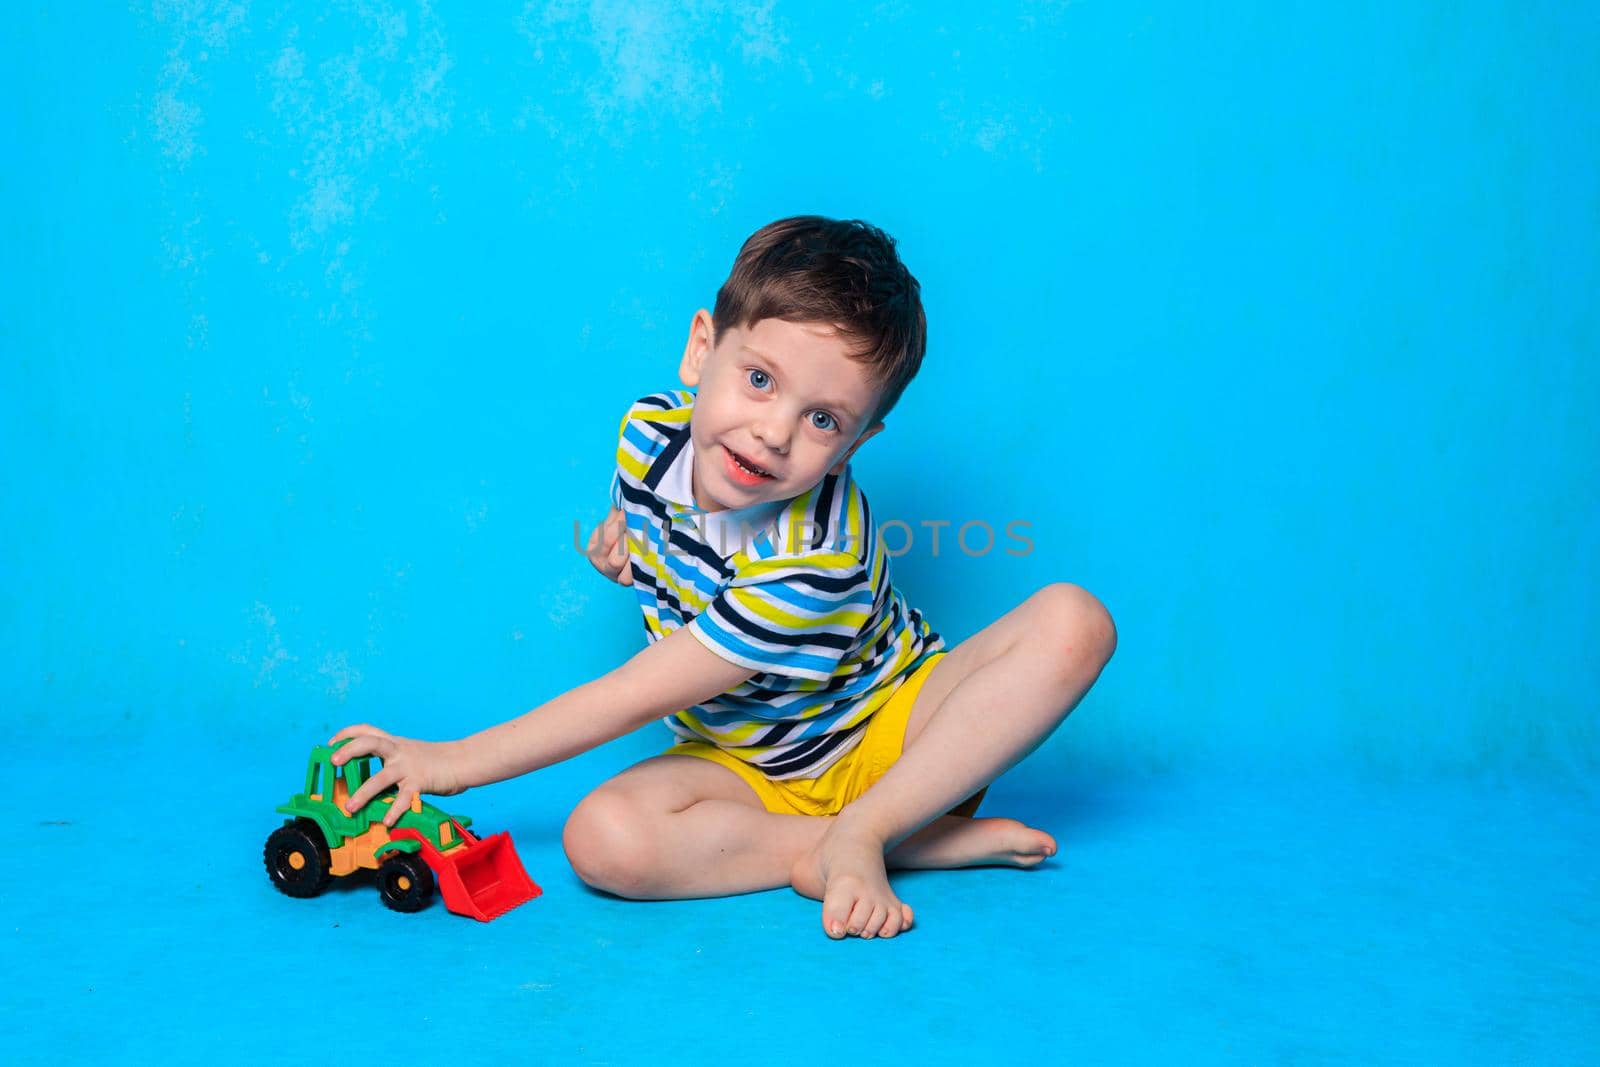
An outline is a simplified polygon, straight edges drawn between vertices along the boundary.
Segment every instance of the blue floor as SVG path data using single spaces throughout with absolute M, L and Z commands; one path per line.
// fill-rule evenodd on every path
M 991 4 L 357 3 L 136 0 L 116 5 L 11 4 L 0 44 L 0 199 L 0 699 L 10 852 L 0 887 L 0 1063 L 268 1063 L 290 1067 L 719 1063 L 894 1067 L 939 1063 L 1600 1065 L 1600 435 L 1600 21 L 1592 4 L 1005 2 Z M 312 745 L 353 720 L 441 739 L 482 729 L 610 672 L 644 647 L 635 595 L 596 576 L 575 536 L 603 517 L 620 419 L 634 398 L 676 386 L 691 316 L 714 305 L 740 247 L 758 226 L 808 212 L 883 226 L 919 284 L 928 357 L 880 434 L 853 458 L 902 593 L 953 646 L 1052 581 L 1078 582 L 1107 604 L 1120 631 L 1117 658 L 1066 727 L 991 790 L 984 808 L 1051 829 L 1064 850 L 1040 869 L 921 873 L 897 878 L 918 925 L 892 942 L 829 942 L 816 904 L 785 889 L 724 900 L 639 904 L 597 895 L 575 881 L 558 844 L 563 820 L 586 791 L 667 739 L 632 736 L 558 767 L 445 802 L 484 829 L 509 829 L 544 896 L 492 923 L 385 910 L 368 884 L 292 901 L 269 886 L 260 853 Z M 1325 769 L 1235 774 L 1289 758 Z
M 545 773 L 453 799 L 484 828 L 508 828 L 545 895 L 487 926 L 449 914 L 438 904 L 413 917 L 387 912 L 369 885 L 338 886 L 311 902 L 280 897 L 263 875 L 259 850 L 304 761 L 283 739 L 232 745 L 170 741 L 74 750 L 81 787 L 64 792 L 45 752 L 24 748 L 13 773 L 11 825 L 21 836 L 2 894 L 9 927 L 0 1015 L 10 1061 L 263 1062 L 328 1055 L 339 1026 L 355 1040 L 449 1041 L 451 1062 L 523 1049 L 530 1063 L 636 1063 L 910 1057 L 920 1062 L 1600 1063 L 1600 794 L 1593 788 L 1506 781 L 1373 781 L 1338 777 L 1243 781 L 1096 771 L 1044 782 L 1022 767 L 991 789 L 986 812 L 1019 816 L 1056 832 L 1064 852 L 1035 872 L 994 869 L 898 875 L 896 885 L 918 913 L 915 931 L 890 942 L 830 942 L 820 932 L 817 905 L 786 890 L 704 902 L 632 903 L 595 894 L 577 882 L 559 851 L 561 817 L 583 791 L 629 757 L 614 745 Z

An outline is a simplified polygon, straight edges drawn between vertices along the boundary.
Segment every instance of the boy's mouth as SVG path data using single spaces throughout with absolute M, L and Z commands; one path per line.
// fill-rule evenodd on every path
M 737 453 L 730 449 L 726 449 L 734 464 L 745 472 L 754 476 L 765 478 L 775 477 L 772 473 L 753 464 Z

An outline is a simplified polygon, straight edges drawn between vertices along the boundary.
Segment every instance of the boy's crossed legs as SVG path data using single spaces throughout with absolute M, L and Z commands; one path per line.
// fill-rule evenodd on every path
M 1096 599 L 1076 586 L 1060 583 L 1044 587 L 994 623 L 959 644 L 933 667 L 911 707 L 902 757 L 864 794 L 835 817 L 772 814 L 734 772 L 703 759 L 667 755 L 648 759 L 608 781 L 584 799 L 568 821 L 563 843 L 578 875 L 591 885 L 625 896 L 655 899 L 725 895 L 786 885 L 823 901 L 823 926 L 830 935 L 895 936 L 913 917 L 888 884 L 886 867 L 955 867 L 997 863 L 1032 867 L 1055 850 L 1050 836 L 1009 819 L 967 819 L 942 815 L 1032 752 L 1079 703 L 1115 649 L 1115 630 L 1109 615 Z

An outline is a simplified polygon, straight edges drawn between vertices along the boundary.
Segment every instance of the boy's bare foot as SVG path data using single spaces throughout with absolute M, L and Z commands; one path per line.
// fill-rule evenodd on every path
M 836 819 L 812 851 L 797 861 L 791 871 L 791 882 L 800 893 L 823 901 L 822 918 L 825 932 L 834 940 L 848 935 L 869 938 L 877 936 L 892 937 L 912 924 L 912 910 L 898 899 L 888 884 L 882 841 L 843 826 Z
M 829 936 L 891 937 L 912 925 L 912 910 L 897 899 L 889 887 L 882 851 L 868 839 L 858 841 L 850 834 L 837 835 L 833 826 L 814 850 L 796 862 L 790 874 L 793 887 L 803 895 L 823 901 L 823 924 Z M 1050 835 L 1010 818 L 973 818 L 941 817 L 900 844 L 890 855 L 896 868 L 951 868 L 987 865 L 1002 865 L 1023 868 L 1034 867 L 1056 852 L 1056 842 Z
M 902 868 L 937 869 L 992 865 L 1027 868 L 1036 866 L 1057 852 L 1057 843 L 1050 834 L 1009 818 L 977 818 L 941 817 L 904 841 L 890 854 L 891 866 Z

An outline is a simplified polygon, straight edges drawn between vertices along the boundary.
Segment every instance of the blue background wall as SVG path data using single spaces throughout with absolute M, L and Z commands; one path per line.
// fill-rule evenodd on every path
M 17 9 L 0 41 L 0 198 L 0 687 L 15 876 L 0 879 L 0 1021 L 17 1060 L 282 1061 L 283 1019 L 362 993 L 449 1036 L 463 1059 L 519 1050 L 537 1062 L 708 1062 L 677 989 L 728 994 L 718 1049 L 765 1047 L 794 1020 L 772 983 L 775 958 L 792 987 L 886 997 L 895 1010 L 828 1018 L 830 1036 L 864 1059 L 1010 1056 L 1076 1062 L 1600 1062 L 1596 555 L 1600 545 L 1600 25 L 1590 4 L 1247 4 L 621 4 L 170 3 Z M 921 873 L 897 880 L 919 929 L 891 943 L 833 945 L 792 893 L 646 907 L 586 893 L 560 855 L 560 822 L 585 790 L 666 741 L 658 726 L 547 772 L 471 793 L 454 809 L 512 831 L 546 897 L 485 928 L 442 913 L 390 916 L 362 889 L 288 902 L 262 878 L 259 849 L 313 742 L 362 719 L 421 737 L 454 737 L 515 715 L 624 661 L 644 641 L 630 594 L 596 575 L 572 543 L 604 514 L 617 421 L 634 397 L 673 385 L 691 314 L 712 302 L 742 239 L 770 219 L 809 211 L 882 225 L 921 281 L 931 329 L 926 368 L 856 466 L 878 513 L 918 531 L 895 579 L 951 642 L 968 636 L 1048 581 L 1076 581 L 1104 599 L 1120 626 L 1118 655 L 1067 727 L 991 791 L 986 810 L 1046 825 L 1067 850 L 1040 870 Z M 1028 523 L 1032 554 L 963 554 L 952 534 L 965 522 Z
M 171 3 L 86 14 L 35 8 L 8 33 L 3 317 L 0 694 L 12 730 L 90 736 L 183 727 L 303 735 L 364 718 L 438 737 L 508 718 L 617 663 L 642 643 L 628 593 L 606 586 L 571 545 L 602 513 L 616 419 L 633 397 L 671 385 L 692 311 L 710 304 L 744 235 L 770 219 L 800 211 L 870 219 L 890 231 L 923 285 L 931 332 L 926 369 L 857 466 L 879 512 L 919 531 L 896 576 L 948 638 L 964 638 L 1047 580 L 1074 580 L 1101 596 L 1120 623 L 1119 657 L 1051 758 L 1147 763 L 1333 761 L 1375 768 L 1593 770 L 1600 755 L 1596 729 L 1597 351 L 1600 221 L 1596 22 L 1582 7 L 1355 5 L 1200 14 L 1183 5 L 1011 3 L 984 13 L 898 7 L 566 4 L 523 8 Z M 951 544 L 956 525 L 1028 521 L 1032 555 L 966 555 Z M 935 559 L 928 520 L 950 519 Z

